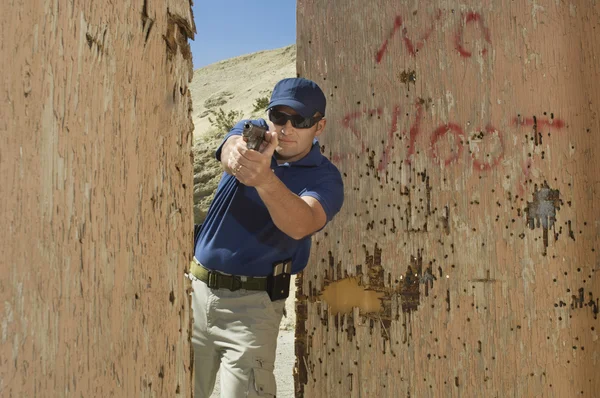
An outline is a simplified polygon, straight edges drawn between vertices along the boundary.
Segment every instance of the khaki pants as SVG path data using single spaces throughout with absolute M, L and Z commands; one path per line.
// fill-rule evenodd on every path
M 273 373 L 276 351 L 277 338 L 285 304 L 285 299 L 272 302 L 266 292 L 241 290 L 233 291 L 226 289 L 211 289 L 203 282 L 191 277 L 193 290 L 192 303 L 194 322 L 192 340 L 194 355 L 195 398 L 209 398 L 213 390 L 217 372 L 220 366 L 221 398 L 258 397 L 276 397 L 276 383 Z

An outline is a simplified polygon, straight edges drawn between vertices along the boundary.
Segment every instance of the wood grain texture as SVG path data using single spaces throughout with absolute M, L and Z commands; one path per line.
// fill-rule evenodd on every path
M 314 237 L 310 264 L 297 280 L 296 397 L 595 397 L 600 389 L 597 373 L 600 281 L 599 151 L 600 60 L 600 3 L 596 1 L 531 1 L 436 2 L 299 0 L 298 5 L 298 73 L 319 83 L 328 97 L 328 130 L 321 140 L 323 152 L 337 164 L 344 176 L 346 198 L 343 210 L 328 227 Z M 332 313 L 343 302 L 352 302 L 338 288 L 336 300 L 326 293 L 330 283 L 358 276 L 365 293 L 383 293 L 381 311 L 369 312 L 357 307 L 344 313 Z
M 187 88 L 193 72 L 187 40 L 195 30 L 188 0 L 152 1 L 16 1 L 4 3 L 1 16 L 2 93 L 0 127 L 0 218 L 3 222 L 0 231 L 0 397 L 167 397 L 192 395 L 191 379 L 189 282 L 183 277 L 191 258 L 192 227 L 192 183 L 190 98 Z

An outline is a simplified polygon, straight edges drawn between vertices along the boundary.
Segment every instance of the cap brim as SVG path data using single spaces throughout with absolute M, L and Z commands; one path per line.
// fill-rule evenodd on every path
M 272 108 L 276 106 L 287 106 L 295 110 L 299 114 L 305 118 L 309 118 L 313 116 L 314 112 L 309 108 L 302 103 L 294 99 L 289 98 L 287 99 L 280 99 L 269 103 L 268 108 Z

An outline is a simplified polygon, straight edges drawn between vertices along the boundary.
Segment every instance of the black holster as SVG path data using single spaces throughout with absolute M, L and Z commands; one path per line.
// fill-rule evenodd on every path
M 289 296 L 291 277 L 291 259 L 280 263 L 276 263 L 273 268 L 273 273 L 267 277 L 267 291 L 272 301 L 275 301 L 285 299 Z

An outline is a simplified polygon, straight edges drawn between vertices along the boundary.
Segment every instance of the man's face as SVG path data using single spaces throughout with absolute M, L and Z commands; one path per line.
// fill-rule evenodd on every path
M 325 119 L 322 119 L 313 126 L 305 129 L 299 128 L 294 128 L 289 120 L 284 125 L 280 125 L 273 123 L 274 129 L 278 134 L 278 140 L 279 144 L 276 150 L 278 159 L 287 162 L 297 161 L 305 156 L 310 150 L 312 146 L 314 138 L 322 134 L 326 123 Z M 289 115 L 297 115 L 297 113 L 293 108 L 286 106 L 278 106 L 273 110 Z

